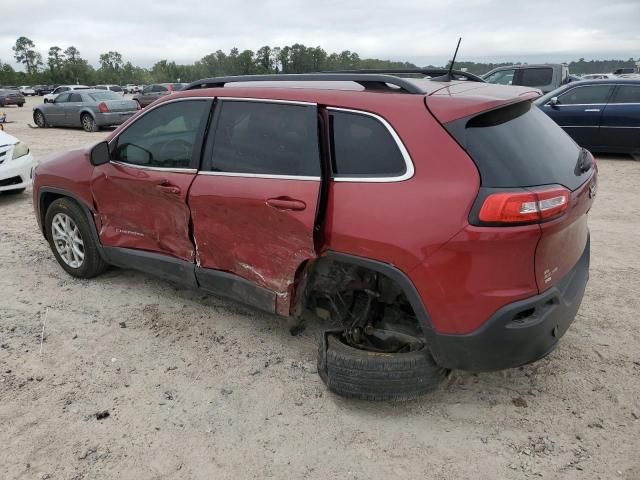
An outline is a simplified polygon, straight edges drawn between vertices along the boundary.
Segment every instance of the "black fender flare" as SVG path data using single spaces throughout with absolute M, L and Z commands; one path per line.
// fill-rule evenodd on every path
M 427 340 L 433 338 L 433 326 L 429 315 L 420 295 L 410 278 L 401 270 L 391 264 L 368 258 L 329 250 L 318 259 L 323 258 L 367 268 L 380 273 L 386 276 L 395 282 L 401 288 L 415 313 L 420 325 Z
M 88 207 L 84 201 L 74 194 L 66 190 L 54 187 L 45 187 L 40 188 L 38 191 L 38 201 L 37 206 L 38 210 L 37 214 L 42 232 L 46 240 L 46 230 L 44 222 L 46 213 L 44 210 L 44 197 L 46 193 L 51 193 L 57 196 L 70 198 L 78 204 L 85 214 L 88 221 L 93 227 L 91 233 L 97 249 L 102 259 L 106 261 L 104 250 L 99 238 L 98 232 L 96 227 L 95 220 L 92 210 Z

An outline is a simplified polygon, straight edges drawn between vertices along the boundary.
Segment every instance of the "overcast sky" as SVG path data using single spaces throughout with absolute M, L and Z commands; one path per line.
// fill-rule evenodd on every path
M 459 59 L 474 61 L 562 61 L 584 57 L 588 59 L 640 57 L 640 0 L 394 0 L 378 1 L 345 0 L 305 1 L 283 0 L 113 0 L 99 1 L 77 0 L 2 0 L 0 7 L 0 61 L 16 64 L 11 49 L 17 37 L 23 35 L 32 39 L 45 59 L 49 47 L 74 45 L 91 64 L 96 65 L 100 53 L 115 49 L 135 64 L 147 67 L 161 59 L 190 63 L 217 49 L 227 51 L 233 47 L 256 50 L 263 45 L 278 46 L 299 42 L 309 46 L 321 46 L 329 52 L 347 50 L 356 51 L 363 57 L 411 61 L 419 65 L 444 64 L 451 55 L 459 34 L 463 37 Z

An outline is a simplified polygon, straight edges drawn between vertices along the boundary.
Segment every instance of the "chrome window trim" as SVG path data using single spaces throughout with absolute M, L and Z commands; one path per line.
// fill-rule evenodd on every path
M 390 124 L 382 117 L 376 114 L 367 111 L 335 107 L 327 107 L 327 111 L 335 111 L 363 115 L 371 117 L 377 120 L 385 127 L 392 137 L 400 151 L 405 163 L 406 169 L 405 173 L 399 176 L 377 177 L 345 177 L 333 176 L 331 181 L 338 182 L 379 183 L 384 183 L 399 182 L 407 180 L 413 177 L 415 173 L 414 166 L 410 154 L 399 136 Z
M 292 180 L 311 181 L 320 181 L 320 176 L 302 176 L 290 175 L 268 174 L 259 174 L 235 172 L 227 172 L 207 171 L 199 170 L 198 175 L 220 176 L 231 177 L 257 178 L 270 179 Z
M 114 160 L 111 160 L 109 163 L 122 166 L 145 170 L 160 171 L 166 172 L 183 173 L 196 173 L 198 169 L 186 168 L 173 168 L 155 167 L 140 165 L 132 164 Z

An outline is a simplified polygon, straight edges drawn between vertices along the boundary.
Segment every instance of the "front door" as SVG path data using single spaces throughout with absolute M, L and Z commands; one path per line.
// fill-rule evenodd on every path
M 210 112 L 212 101 L 207 99 L 187 99 L 160 105 L 143 114 L 110 142 L 111 162 L 95 168 L 91 186 L 101 225 L 99 234 L 102 246 L 141 250 L 162 254 L 189 262 L 194 261 L 194 248 L 189 233 L 190 213 L 186 200 L 198 167 L 204 129 Z
M 554 104 L 548 103 L 542 106 L 543 110 L 575 140 L 581 146 L 587 148 L 599 147 L 601 141 L 599 133 L 599 129 L 602 113 L 610 97 L 613 87 L 608 85 L 589 84 L 591 85 L 577 85 L 573 88 L 568 90 L 557 97 L 558 102 Z
M 69 102 L 70 93 L 63 93 L 58 95 L 50 105 L 46 108 L 46 112 L 47 122 L 53 126 L 57 126 L 66 125 L 65 112 L 64 106 Z
M 613 98 L 607 105 L 604 110 L 601 122 L 602 149 L 608 149 L 613 152 L 630 153 L 640 153 L 640 84 L 620 84 L 617 88 Z
M 68 125 L 77 126 L 81 125 L 80 118 L 80 111 L 83 105 L 82 95 L 79 93 L 70 93 L 69 100 L 64 106 L 65 118 L 65 124 Z
M 266 309 L 272 309 L 288 315 L 291 289 L 298 269 L 306 260 L 317 257 L 314 248 L 314 228 L 320 188 L 320 162 L 316 105 L 291 102 L 276 102 L 229 99 L 218 102 L 214 122 L 214 135 L 209 135 L 202 168 L 193 183 L 189 197 L 195 242 L 197 247 L 198 280 L 205 289 L 218 290 L 220 270 L 228 274 L 225 280 L 242 287 L 244 301 Z M 246 287 L 237 282 L 238 277 L 262 288 L 253 295 L 246 295 Z M 265 291 L 275 294 L 263 295 Z

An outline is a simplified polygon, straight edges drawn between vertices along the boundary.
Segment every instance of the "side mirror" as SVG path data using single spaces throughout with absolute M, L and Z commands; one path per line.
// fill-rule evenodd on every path
M 549 105 L 554 106 L 558 105 L 559 103 L 559 101 L 557 97 L 552 97 L 549 102 Z
M 90 154 L 90 161 L 92 165 L 97 166 L 110 162 L 110 154 L 108 142 L 104 141 L 97 144 L 91 149 Z

